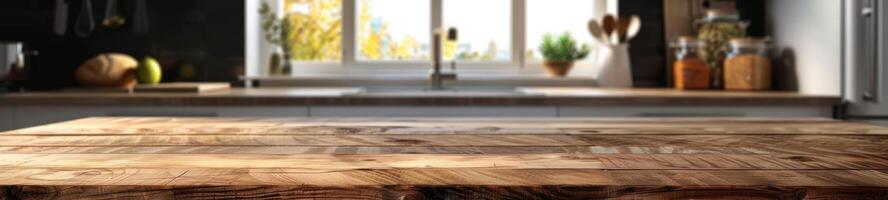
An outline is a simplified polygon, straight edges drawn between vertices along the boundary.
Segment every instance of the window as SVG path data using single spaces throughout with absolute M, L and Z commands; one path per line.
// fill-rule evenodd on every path
M 526 23 L 526 42 L 527 46 L 525 58 L 529 61 L 538 61 L 542 59 L 539 52 L 538 47 L 541 44 L 543 36 L 548 33 L 552 33 L 556 35 L 564 32 L 568 32 L 580 43 L 593 44 L 593 38 L 589 35 L 587 27 L 588 20 L 597 16 L 591 11 L 595 6 L 595 1 L 587 0 L 527 0 Z
M 593 40 L 586 31 L 586 24 L 588 20 L 614 9 L 613 0 L 267 0 L 290 17 L 293 32 L 290 37 L 294 46 L 292 57 L 295 67 L 329 73 L 331 68 L 357 72 L 362 70 L 346 70 L 350 68 L 373 69 L 426 69 L 431 57 L 431 42 L 433 27 L 455 27 L 460 31 L 456 42 L 443 41 L 443 59 L 457 61 L 459 69 L 520 69 L 538 65 L 541 60 L 537 48 L 546 32 L 555 34 L 570 32 L 579 42 L 593 44 Z
M 445 44 L 444 54 L 444 58 L 450 60 L 454 59 L 459 60 L 492 61 L 509 61 L 511 58 L 512 37 L 511 33 L 512 21 L 512 0 L 445 0 L 443 3 L 443 24 L 447 27 L 457 27 L 459 31 L 459 37 L 457 42 L 449 42 Z
M 360 0 L 357 5 L 358 19 L 358 60 L 428 60 L 430 59 L 431 9 L 430 0 Z
M 289 35 L 289 38 L 293 44 L 292 59 L 298 61 L 337 61 L 341 59 L 342 51 L 342 13 L 341 15 L 342 0 L 284 0 L 284 8 L 291 23 L 292 31 Z

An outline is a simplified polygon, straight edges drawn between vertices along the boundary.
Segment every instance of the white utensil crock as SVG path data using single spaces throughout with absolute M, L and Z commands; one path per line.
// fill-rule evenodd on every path
M 615 46 L 609 45 L 603 45 L 599 47 L 595 58 L 598 68 L 597 81 L 599 87 L 620 88 L 629 88 L 633 86 L 631 66 L 628 48 L 628 44 L 620 44 Z

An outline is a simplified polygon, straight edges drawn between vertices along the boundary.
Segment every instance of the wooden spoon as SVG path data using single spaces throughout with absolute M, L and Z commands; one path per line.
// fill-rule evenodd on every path
M 637 15 L 632 15 L 630 19 L 629 27 L 627 31 L 627 41 L 632 39 L 635 38 L 640 31 L 642 26 L 642 22 L 640 17 Z
M 627 42 L 627 33 L 630 27 L 631 20 L 629 19 L 625 19 L 625 17 L 622 17 L 618 19 L 618 23 L 617 32 L 618 43 L 623 43 Z
M 602 23 L 602 27 L 604 32 L 605 40 L 608 43 L 614 45 L 616 44 L 613 39 L 613 35 L 616 29 L 617 24 L 616 19 L 613 15 L 608 14 L 604 16 Z
M 593 19 L 588 22 L 588 27 L 589 31 L 593 38 L 595 38 L 598 42 L 602 43 L 606 43 L 605 39 L 603 37 L 603 31 L 601 26 L 597 20 Z

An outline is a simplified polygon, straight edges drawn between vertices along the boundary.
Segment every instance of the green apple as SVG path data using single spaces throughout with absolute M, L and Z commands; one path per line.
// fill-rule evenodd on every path
M 162 70 L 161 66 L 155 58 L 149 57 L 145 57 L 140 64 L 137 70 L 137 75 L 140 83 L 145 84 L 156 84 L 160 83 L 162 76 Z

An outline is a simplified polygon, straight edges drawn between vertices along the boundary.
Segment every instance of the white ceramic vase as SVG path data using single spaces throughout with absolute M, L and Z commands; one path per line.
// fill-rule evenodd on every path
M 630 58 L 627 44 L 620 44 L 615 46 L 609 45 L 604 45 L 598 48 L 595 60 L 598 67 L 597 80 L 599 87 L 618 88 L 631 88 L 633 85 Z

